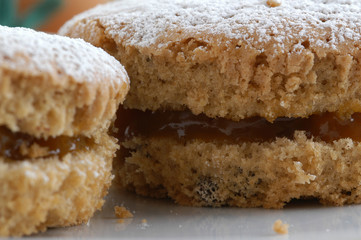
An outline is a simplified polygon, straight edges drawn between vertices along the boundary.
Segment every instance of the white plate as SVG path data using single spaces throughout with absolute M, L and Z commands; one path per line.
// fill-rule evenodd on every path
M 65 228 L 51 229 L 42 234 L 36 235 L 31 238 L 84 238 L 109 238 L 132 239 L 138 238 L 151 239 L 201 239 L 205 238 L 218 239 L 308 239 L 361 239 L 361 205 L 357 205 L 341 207 L 325 207 L 314 202 L 295 202 L 280 210 L 260 209 L 220 208 L 199 208 L 179 206 L 168 200 L 160 200 L 140 197 L 133 194 L 112 189 L 104 207 L 101 212 L 97 212 L 87 225 Z M 135 214 L 133 219 L 125 219 L 124 223 L 118 223 L 114 213 L 114 206 L 122 204 Z M 290 225 L 288 235 L 278 235 L 272 229 L 273 224 L 278 218 Z M 147 224 L 142 223 L 142 219 L 147 219 Z

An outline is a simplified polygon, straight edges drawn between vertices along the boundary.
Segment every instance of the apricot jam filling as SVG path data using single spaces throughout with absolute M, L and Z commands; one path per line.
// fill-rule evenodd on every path
M 65 154 L 80 150 L 89 150 L 89 146 L 93 143 L 91 139 L 83 136 L 77 137 L 70 137 L 64 136 L 54 137 L 50 137 L 46 139 L 36 138 L 30 135 L 23 133 L 15 133 L 2 125 L 0 128 L 0 155 L 7 159 L 18 160 L 33 158 L 47 157 L 54 156 L 63 157 Z
M 172 137 L 183 140 L 201 139 L 207 141 L 219 140 L 232 143 L 247 142 L 256 142 L 271 141 L 278 137 L 285 137 L 293 140 L 295 130 L 304 131 L 309 138 L 313 137 L 317 140 L 329 142 L 343 138 L 350 138 L 356 141 L 361 141 L 361 113 L 355 113 L 350 118 L 344 119 L 340 119 L 335 113 L 326 113 L 313 115 L 308 118 L 278 118 L 272 123 L 260 117 L 253 117 L 236 122 L 222 118 L 210 118 L 204 115 L 195 115 L 188 111 L 175 111 L 157 112 L 119 109 L 118 116 L 115 126 L 119 129 L 120 140 L 123 141 L 131 138 L 135 136 L 153 137 Z

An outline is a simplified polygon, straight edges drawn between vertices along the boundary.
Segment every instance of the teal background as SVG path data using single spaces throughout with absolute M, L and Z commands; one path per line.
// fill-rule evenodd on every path
M 0 25 L 4 25 L 12 27 L 16 27 L 18 26 L 30 28 L 35 28 L 39 27 L 55 12 L 62 6 L 63 2 L 62 0 L 39 0 L 38 3 L 26 12 L 21 15 L 18 12 L 18 4 L 20 0 L 0 0 Z

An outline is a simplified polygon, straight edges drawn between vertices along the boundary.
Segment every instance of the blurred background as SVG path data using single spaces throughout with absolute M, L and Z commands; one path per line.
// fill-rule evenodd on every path
M 0 25 L 4 25 L 13 27 L 18 26 L 31 28 L 52 33 L 56 33 L 63 24 L 77 14 L 102 3 L 108 2 L 110 0 L 0 0 Z

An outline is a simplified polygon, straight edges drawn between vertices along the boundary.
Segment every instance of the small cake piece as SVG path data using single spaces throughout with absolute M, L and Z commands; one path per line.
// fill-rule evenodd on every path
M 120 206 L 115 206 L 114 209 L 116 217 L 120 218 L 121 219 L 129 218 L 133 218 L 133 214 L 128 210 L 124 207 Z
M 125 187 L 142 195 L 157 197 L 169 197 L 183 205 L 216 207 L 226 206 L 280 208 L 293 199 L 306 198 L 317 198 L 324 204 L 338 205 L 361 203 L 361 49 L 361 0 L 322 0 L 284 1 L 277 7 L 279 1 L 257 0 L 155 0 L 139 1 L 121 0 L 102 5 L 76 16 L 62 27 L 59 33 L 72 37 L 79 37 L 106 50 L 124 65 L 131 79 L 131 87 L 123 108 L 118 110 L 119 117 L 115 125 L 119 130 L 119 137 L 124 150 L 116 163 L 120 182 Z
M 150 225 L 148 223 L 147 219 L 142 219 L 141 221 L 141 225 L 140 223 L 139 227 L 144 230 L 150 227 Z
M 284 234 L 288 234 L 288 231 L 289 225 L 284 223 L 279 219 L 274 222 L 273 229 L 276 233 L 284 235 Z
M 87 222 L 94 212 L 102 207 L 106 195 L 112 179 L 112 160 L 118 147 L 115 139 L 108 134 L 109 127 L 114 120 L 114 116 L 119 104 L 123 102 L 129 87 L 127 74 L 119 62 L 102 50 L 94 47 L 84 41 L 32 31 L 28 29 L 0 27 L 0 232 L 0 236 L 21 236 L 43 231 L 48 227 L 70 226 Z
M 271 7 L 277 7 L 281 5 L 282 3 L 282 1 L 280 0 L 267 0 L 267 4 Z

